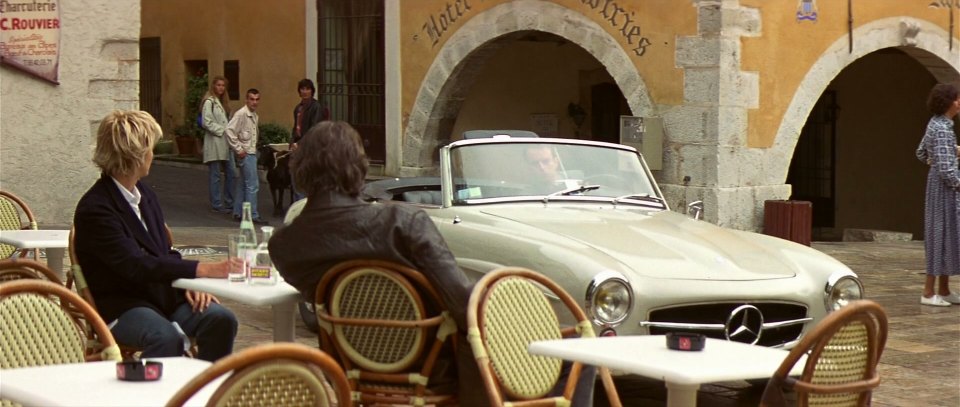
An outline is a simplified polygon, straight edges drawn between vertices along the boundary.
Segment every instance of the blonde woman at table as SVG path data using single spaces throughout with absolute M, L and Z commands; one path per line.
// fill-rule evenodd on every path
M 173 250 L 165 231 L 165 221 L 156 194 L 140 179 L 148 174 L 153 160 L 153 147 L 162 134 L 161 128 L 148 113 L 140 111 L 113 111 L 102 120 L 99 127 L 93 161 L 102 171 L 101 177 L 78 202 L 74 220 L 76 253 L 101 316 L 106 321 L 110 321 L 111 331 L 119 344 L 143 349 L 142 357 L 158 357 L 181 356 L 184 350 L 183 334 L 196 338 L 200 359 L 212 361 L 231 353 L 238 323 L 232 312 L 220 305 L 217 298 L 207 293 L 187 291 L 173 288 L 170 283 L 179 278 L 226 278 L 229 262 L 200 262 L 182 259 L 179 253 Z

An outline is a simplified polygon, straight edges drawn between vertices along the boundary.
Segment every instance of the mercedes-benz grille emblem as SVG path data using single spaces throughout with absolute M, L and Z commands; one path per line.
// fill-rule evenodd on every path
M 724 333 L 727 340 L 751 344 L 756 344 L 760 338 L 764 321 L 761 311 L 753 305 L 741 305 L 732 311 L 727 319 L 724 329 Z

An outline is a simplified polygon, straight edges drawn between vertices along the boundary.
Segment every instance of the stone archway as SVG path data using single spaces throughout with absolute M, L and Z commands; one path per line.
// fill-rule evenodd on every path
M 942 82 L 955 82 L 960 80 L 960 46 L 950 52 L 949 34 L 938 26 L 924 20 L 905 17 L 896 17 L 877 20 L 854 30 L 854 50 L 850 52 L 847 36 L 840 38 L 829 47 L 811 67 L 800 85 L 785 113 L 778 130 L 774 144 L 764 156 L 764 168 L 772 169 L 761 176 L 767 177 L 759 182 L 765 185 L 783 184 L 786 179 L 790 163 L 802 129 L 811 111 L 829 84 L 848 66 L 866 55 L 885 48 L 898 48 L 914 58 L 928 69 L 932 75 Z
M 539 0 L 518 0 L 496 6 L 472 18 L 450 38 L 438 53 L 427 73 L 418 93 L 404 131 L 400 168 L 400 176 L 429 174 L 434 171 L 437 157 L 436 150 L 442 138 L 447 136 L 452 129 L 467 91 L 483 67 L 483 62 L 499 47 L 498 40 L 517 32 L 528 31 L 542 31 L 562 37 L 579 46 L 599 61 L 610 74 L 626 99 L 633 115 L 648 115 L 652 113 L 652 105 L 645 84 L 631 59 L 618 42 L 599 25 L 580 13 L 556 4 Z

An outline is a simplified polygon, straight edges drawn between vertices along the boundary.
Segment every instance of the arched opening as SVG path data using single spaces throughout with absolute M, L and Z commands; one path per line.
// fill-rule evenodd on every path
M 940 80 L 950 81 L 951 75 L 944 75 L 944 62 L 929 52 L 915 48 L 888 47 L 869 53 L 843 68 L 820 95 L 800 133 L 787 176 L 787 183 L 793 185 L 792 199 L 813 201 L 814 240 L 840 240 L 845 229 L 875 229 L 911 233 L 914 239 L 922 239 L 924 194 L 927 166 L 915 159 L 914 152 L 930 117 L 925 105 L 927 93 Z M 954 69 L 952 76 L 954 81 L 960 77 Z
M 537 31 L 519 31 L 498 38 L 487 44 L 495 51 L 484 54 L 484 61 L 469 61 L 479 67 L 471 86 L 463 90 L 464 98 L 457 114 L 453 128 L 449 134 L 437 134 L 440 139 L 459 140 L 464 131 L 478 129 L 514 129 L 534 131 L 543 137 L 575 138 L 618 142 L 619 114 L 629 114 L 629 107 L 617 84 L 600 62 L 582 48 L 559 36 Z
M 447 40 L 428 70 L 409 114 L 405 119 L 399 175 L 416 175 L 433 173 L 436 165 L 436 149 L 463 129 L 507 126 L 529 128 L 531 120 L 547 128 L 552 128 L 552 114 L 556 116 L 557 136 L 577 137 L 577 130 L 570 131 L 572 118 L 568 110 L 572 102 L 589 113 L 584 104 L 590 102 L 590 86 L 606 82 L 615 84 L 627 105 L 630 114 L 640 116 L 652 114 L 652 106 L 644 83 L 631 59 L 614 38 L 595 22 L 560 5 L 534 0 L 518 0 L 496 6 L 471 19 Z M 517 54 L 524 49 L 534 49 L 539 55 L 551 58 L 555 64 L 548 69 L 534 69 L 510 61 L 526 56 Z M 493 95 L 488 88 L 519 79 L 524 80 L 501 95 Z M 546 102 L 546 96 L 536 96 L 537 90 L 560 93 L 563 98 Z M 515 112 L 497 108 L 505 100 L 524 108 Z M 592 128 L 585 118 L 579 130 L 584 132 Z M 476 95 L 484 103 L 474 103 Z M 505 116 L 490 119 L 499 113 Z M 542 66 L 543 61 L 531 61 Z M 518 96 L 523 100 L 510 101 Z M 526 74 L 517 75 L 518 69 Z

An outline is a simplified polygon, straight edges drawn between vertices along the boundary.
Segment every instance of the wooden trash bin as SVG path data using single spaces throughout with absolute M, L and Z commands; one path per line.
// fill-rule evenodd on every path
M 764 224 L 763 233 L 809 246 L 811 242 L 812 228 L 812 203 L 808 201 L 778 200 L 766 200 L 764 207 Z

